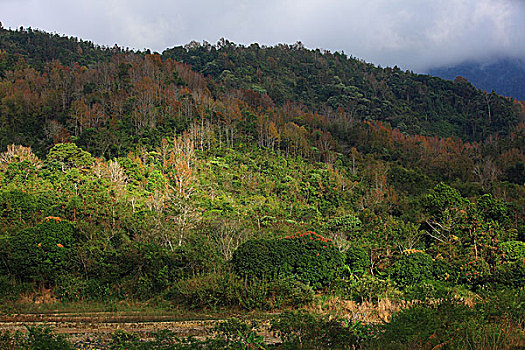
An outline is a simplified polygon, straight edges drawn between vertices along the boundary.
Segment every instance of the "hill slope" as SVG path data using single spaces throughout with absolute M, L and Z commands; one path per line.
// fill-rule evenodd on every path
M 429 76 L 403 72 L 397 68 L 381 68 L 337 52 L 333 53 L 306 49 L 299 43 L 292 45 L 278 45 L 274 47 L 260 47 L 257 43 L 245 48 L 224 40 L 216 45 L 193 43 L 184 47 L 177 47 L 163 51 L 163 57 L 168 57 L 190 64 L 198 72 L 210 76 L 227 88 L 240 88 L 268 95 L 278 105 L 282 105 L 287 101 L 303 104 L 309 109 L 330 116 L 340 108 L 352 118 L 359 120 L 380 120 L 411 134 L 457 136 L 464 140 L 479 141 L 492 134 L 506 135 L 518 120 L 512 101 L 479 91 L 469 84 L 457 84 Z
M 409 300 L 435 300 L 506 288 L 522 289 L 525 252 L 525 125 L 520 124 L 521 105 L 495 94 L 485 94 L 459 78 L 456 82 L 374 66 L 339 54 L 305 50 L 300 45 L 263 48 L 253 45 L 247 49 L 222 41 L 218 47 L 197 45 L 169 50 L 162 55 L 94 49 L 86 65 L 56 60 L 54 55 L 32 55 L 26 40 L 1 55 L 0 62 L 10 62 L 6 57 L 17 57 L 16 65 L 7 67 L 0 78 L 0 302 L 47 288 L 61 301 L 149 300 L 155 305 L 201 309 L 266 310 L 301 307 L 319 296 L 361 301 L 394 298 Z M 30 41 L 34 49 L 54 38 Z M 435 331 L 431 330 L 417 343 L 424 344 Z M 518 319 L 512 327 L 519 328 L 525 323 Z M 481 141 L 468 142 L 453 135 Z

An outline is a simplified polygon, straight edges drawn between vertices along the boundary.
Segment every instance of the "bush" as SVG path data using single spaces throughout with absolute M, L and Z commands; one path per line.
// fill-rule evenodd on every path
M 217 334 L 216 338 L 211 341 L 210 345 L 215 345 L 216 349 L 222 348 L 229 349 L 264 349 L 264 337 L 257 335 L 257 331 L 259 330 L 259 325 L 255 322 L 247 322 L 234 317 L 219 323 L 214 328 Z
M 451 289 L 446 285 L 442 282 L 438 281 L 424 281 L 417 284 L 408 286 L 404 291 L 404 296 L 406 300 L 418 300 L 423 301 L 437 299 L 444 299 L 449 297 L 452 293 Z
M 92 297 L 87 292 L 87 288 L 88 282 L 86 279 L 76 276 L 68 274 L 62 274 L 57 280 L 57 284 L 55 289 L 55 293 L 58 298 L 63 301 L 73 301 L 88 300 Z
M 377 301 L 381 299 L 390 299 L 395 298 L 401 294 L 395 287 L 394 283 L 388 279 L 383 279 L 367 274 L 360 277 L 354 275 L 349 278 L 351 279 L 341 279 L 337 280 L 332 289 L 337 294 L 343 298 L 353 300 L 358 302 L 363 301 Z
M 238 277 L 229 273 L 223 274 L 214 273 L 214 274 L 203 275 L 177 281 L 175 284 L 175 289 L 171 296 L 192 309 L 199 309 L 208 308 L 215 309 L 218 307 L 239 305 L 238 293 L 244 286 Z
M 359 335 L 355 328 L 349 327 L 349 324 L 335 319 L 329 319 L 322 317 L 313 315 L 303 310 L 297 311 L 284 311 L 278 318 L 271 321 L 271 329 L 274 334 L 282 339 L 281 349 L 354 349 L 360 341 Z
M 361 220 L 357 217 L 353 215 L 346 215 L 341 217 L 336 217 L 330 220 L 325 224 L 324 229 L 328 231 L 335 232 L 341 232 L 346 233 L 348 236 L 361 228 L 362 224 Z
M 503 259 L 507 262 L 520 260 L 525 258 L 525 242 L 519 241 L 507 241 L 500 243 L 500 247 L 503 253 Z
M 494 280 L 501 284 L 518 288 L 523 287 L 525 280 L 525 257 L 524 259 L 505 263 L 497 266 L 494 272 Z
M 53 334 L 49 327 L 34 326 L 36 327 L 28 327 L 29 334 L 28 337 L 28 348 L 37 350 L 74 350 L 73 346 L 69 343 L 63 335 Z
M 436 280 L 441 281 L 445 281 L 448 283 L 456 283 L 459 275 L 458 270 L 454 265 L 447 260 L 443 259 L 436 259 L 433 263 L 433 275 Z
M 10 271 L 18 280 L 31 282 L 35 281 L 43 283 L 53 283 L 61 273 L 68 270 L 69 254 L 73 241 L 74 228 L 70 222 L 56 218 L 45 218 L 47 220 L 36 226 L 19 231 L 16 235 L 11 236 L 7 238 L 7 263 Z
M 491 276 L 490 267 L 486 261 L 482 257 L 477 259 L 473 260 L 466 263 L 460 267 L 460 281 L 469 285 L 473 287 L 477 287 L 486 283 L 491 280 Z
M 394 263 L 390 270 L 390 274 L 393 280 L 400 286 L 406 286 L 418 283 L 425 280 L 429 280 L 433 279 L 433 260 L 429 255 L 423 252 L 411 252 L 413 253 L 404 254 Z
M 262 279 L 242 279 L 230 273 L 215 273 L 177 281 L 175 284 L 176 290 L 173 297 L 193 309 L 215 309 L 219 307 L 239 307 L 246 310 L 270 310 L 287 306 L 298 307 L 302 306 L 313 301 L 314 293 L 312 288 L 298 281 L 292 280 L 281 280 L 269 281 Z
M 343 267 L 343 257 L 330 241 L 313 232 L 306 232 L 278 240 L 250 240 L 241 245 L 233 254 L 232 262 L 234 270 L 237 274 L 245 278 L 255 278 L 273 280 L 280 278 L 293 278 L 310 285 L 314 288 L 320 288 L 327 285 L 334 280 Z
M 457 331 L 458 325 L 472 317 L 473 313 L 471 309 L 464 305 L 447 302 L 442 303 L 437 306 L 417 305 L 394 314 L 389 322 L 383 325 L 381 334 L 376 342 L 377 348 L 392 349 L 398 349 L 402 348 L 409 349 L 430 349 L 439 344 L 445 341 L 449 341 Z
M 233 267 L 236 273 L 242 277 L 275 279 L 278 278 L 280 270 L 278 261 L 274 261 L 276 257 L 278 257 L 280 248 L 279 247 L 276 240 L 257 240 L 253 239 L 247 241 L 239 246 L 234 252 L 232 258 Z
M 24 349 L 39 350 L 71 350 L 75 348 L 71 345 L 63 335 L 59 335 L 53 334 L 50 328 L 46 326 L 36 326 L 34 327 L 27 327 L 28 332 L 27 336 L 19 331 L 14 333 L 8 332 L 0 332 L 0 349 L 5 349 L 20 350 Z
M 310 303 L 314 300 L 314 291 L 310 286 L 298 281 L 291 279 L 280 279 L 270 283 L 267 300 L 269 309 L 272 309 L 286 307 L 300 307 Z
M 6 275 L 0 274 L 0 305 L 5 301 L 14 301 L 23 291 L 28 289 L 32 289 L 33 286 L 30 284 L 17 284 L 13 277 Z
M 356 246 L 350 246 L 348 250 L 345 253 L 345 262 L 348 267 L 353 274 L 361 274 L 365 273 L 368 269 L 370 265 L 370 260 L 367 252 L 362 247 Z
M 428 305 L 420 304 L 401 311 L 393 315 L 391 321 L 382 325 L 380 334 L 374 339 L 370 347 L 380 349 L 431 349 L 436 348 L 459 349 L 512 348 L 519 348 L 523 344 L 523 336 L 519 336 L 519 330 L 511 325 L 502 318 L 494 318 L 489 316 L 482 307 L 471 308 L 463 304 L 448 300 L 436 304 Z

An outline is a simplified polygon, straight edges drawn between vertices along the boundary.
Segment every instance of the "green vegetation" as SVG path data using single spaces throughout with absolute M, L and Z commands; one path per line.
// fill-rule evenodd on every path
M 52 45 L 59 54 L 77 41 L 28 30 L 0 31 L 0 210 L 0 304 L 10 305 L 46 289 L 61 303 L 130 302 L 215 312 L 282 311 L 271 327 L 284 340 L 280 348 L 362 348 L 465 347 L 466 341 L 480 348 L 490 341 L 504 348 L 523 345 L 523 282 L 525 278 L 525 133 L 523 105 L 493 94 L 488 95 L 459 80 L 454 83 L 388 68 L 379 68 L 340 54 L 306 50 L 299 45 L 262 48 L 255 45 L 246 48 L 222 41 L 217 46 L 199 45 L 170 49 L 161 55 L 101 49 L 83 42 L 85 54 L 57 62 L 51 54 L 32 54 L 27 37 L 36 48 Z M 155 343 L 141 345 L 135 335 L 115 334 L 114 348 L 149 348 L 170 349 L 263 346 L 252 325 L 231 322 L 232 332 L 204 343 L 163 334 Z M 382 325 L 370 326 L 367 320 L 343 318 L 337 311 L 331 317 L 303 311 L 324 300 L 339 300 L 360 305 L 388 300 L 406 307 Z M 64 341 L 43 329 L 32 332 L 52 343 Z M 17 342 L 18 336 L 6 335 L 5 341 Z

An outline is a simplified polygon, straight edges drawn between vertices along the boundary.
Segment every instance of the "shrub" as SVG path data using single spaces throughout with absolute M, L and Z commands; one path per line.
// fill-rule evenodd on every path
M 337 280 L 332 289 L 335 293 L 344 298 L 353 300 L 358 302 L 363 301 L 377 301 L 384 298 L 390 299 L 395 298 L 400 294 L 400 291 L 396 289 L 394 283 L 388 279 L 383 279 L 367 274 L 359 277 L 355 275 L 351 276 L 350 279 L 341 279 Z
M 242 279 L 231 273 L 214 273 L 177 281 L 175 287 L 174 297 L 189 307 L 195 309 L 226 307 L 236 306 L 246 310 L 270 310 L 287 306 L 299 307 L 313 301 L 314 293 L 312 288 L 298 281 L 292 280 L 280 280 L 270 281 L 255 278 L 249 279 Z
M 274 259 L 278 254 L 280 249 L 276 243 L 276 240 L 258 240 L 252 239 L 240 245 L 234 252 L 232 258 L 232 262 L 235 272 L 242 277 L 249 277 L 274 279 L 278 277 L 279 273 L 279 263 Z
M 49 350 L 74 350 L 73 346 L 69 343 L 63 335 L 53 334 L 49 327 L 36 326 L 34 327 L 28 327 L 29 334 L 28 337 L 28 349 Z
M 313 315 L 303 310 L 297 311 L 284 311 L 278 318 L 271 321 L 271 329 L 274 334 L 282 339 L 281 349 L 354 349 L 360 341 L 359 335 L 355 328 L 349 326 L 347 322 L 340 321 L 336 319 L 329 319 L 322 317 Z
M 54 282 L 61 273 L 68 270 L 68 257 L 73 241 L 74 228 L 70 222 L 56 218 L 45 218 L 47 220 L 36 226 L 19 231 L 17 234 L 7 238 L 8 247 L 7 250 L 7 263 L 9 267 L 9 271 L 18 279 L 24 281 L 34 281 L 47 283 Z
M 236 276 L 228 273 L 224 274 L 213 273 L 213 274 L 203 275 L 177 281 L 175 284 L 175 289 L 172 296 L 188 307 L 194 309 L 210 308 L 213 309 L 223 306 L 234 306 L 239 304 L 238 291 L 244 287 L 241 280 Z
M 458 269 L 454 267 L 454 265 L 447 260 L 443 259 L 435 259 L 433 263 L 433 275 L 436 280 L 441 281 L 445 281 L 449 283 L 455 283 L 458 278 Z
M 494 272 L 494 280 L 501 284 L 518 288 L 523 287 L 525 279 L 525 258 L 521 259 L 523 260 L 519 260 L 505 263 L 497 266 Z
M 495 198 L 490 194 L 484 194 L 477 199 L 476 206 L 479 212 L 483 219 L 495 221 L 504 224 L 509 221 L 508 213 L 508 209 L 504 201 L 500 199 Z
M 392 278 L 398 285 L 405 286 L 415 284 L 425 280 L 429 280 L 433 279 L 433 260 L 428 254 L 419 251 L 417 252 L 405 253 L 394 263 L 390 270 L 390 274 Z
M 369 348 L 386 349 L 430 349 L 437 348 L 458 349 L 519 348 L 523 343 L 523 336 L 519 336 L 519 330 L 511 325 L 503 318 L 490 316 L 482 305 L 471 308 L 455 301 L 445 300 L 439 303 L 430 305 L 419 304 L 394 314 L 389 322 L 382 325 L 380 334 L 374 340 Z
M 464 305 L 447 302 L 436 306 L 418 305 L 402 310 L 396 314 L 394 314 L 389 322 L 383 325 L 381 334 L 377 341 L 378 348 L 391 349 L 400 349 L 398 348 L 412 349 L 421 348 L 430 349 L 439 344 L 452 338 L 453 333 L 457 331 L 458 324 L 465 322 L 468 318 L 473 316 L 473 311 Z
M 353 274 L 361 274 L 365 273 L 368 269 L 370 265 L 370 260 L 367 252 L 362 247 L 356 246 L 350 246 L 348 250 L 345 253 L 345 262 L 348 267 Z
M 460 278 L 461 282 L 468 284 L 473 287 L 477 287 L 489 281 L 491 278 L 490 268 L 487 262 L 482 258 L 477 259 L 473 260 L 466 263 L 460 267 Z
M 288 306 L 291 307 L 300 307 L 312 302 L 314 299 L 314 291 L 310 286 L 298 281 L 291 279 L 279 279 L 269 284 L 269 291 L 267 299 L 269 309 L 279 308 Z
M 60 300 L 65 301 L 72 301 L 89 300 L 92 296 L 86 293 L 87 289 L 88 281 L 83 278 L 68 274 L 62 274 L 57 280 L 57 285 L 55 289 L 55 293 Z
M 357 217 L 353 215 L 346 215 L 341 217 L 336 217 L 328 221 L 325 225 L 324 229 L 328 231 L 335 232 L 343 232 L 347 234 L 350 234 L 360 229 L 362 225 L 361 220 Z
M 343 257 L 330 241 L 313 232 L 307 232 L 276 240 L 250 240 L 241 245 L 233 254 L 232 263 L 235 272 L 242 277 L 274 280 L 280 277 L 287 278 L 294 278 L 315 288 L 326 286 L 333 281 L 343 266 Z
M 449 287 L 442 282 L 438 281 L 424 281 L 417 284 L 408 286 L 404 291 L 404 296 L 406 300 L 418 300 L 423 301 L 435 299 L 444 299 L 449 297 L 452 293 Z
M 508 241 L 500 243 L 500 247 L 503 253 L 503 257 L 506 262 L 512 261 L 516 261 L 525 258 L 525 242 L 519 241 Z
M 256 322 L 244 321 L 237 318 L 231 318 L 227 320 L 219 323 L 215 325 L 214 330 L 218 333 L 212 344 L 215 343 L 216 348 L 239 349 L 264 349 L 264 337 L 258 336 L 256 332 L 259 330 L 259 326 Z

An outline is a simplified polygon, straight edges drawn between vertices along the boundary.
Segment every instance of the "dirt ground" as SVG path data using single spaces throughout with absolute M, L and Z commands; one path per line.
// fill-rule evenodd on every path
M 55 333 L 66 335 L 70 341 L 80 347 L 99 348 L 104 348 L 111 339 L 111 335 L 118 330 L 122 330 L 138 334 L 142 340 L 151 339 L 152 333 L 164 330 L 169 330 L 179 337 L 193 336 L 198 339 L 204 339 L 213 335 L 213 329 L 216 323 L 222 320 L 174 320 L 174 316 L 151 315 L 143 316 L 139 314 L 123 314 L 107 312 L 99 312 L 95 313 L 67 313 L 45 314 L 17 314 L 0 316 L 0 332 L 7 331 L 13 332 L 19 331 L 27 334 L 27 327 L 44 325 L 52 328 Z M 274 343 L 279 340 L 271 335 L 268 330 L 261 333 L 267 343 Z

